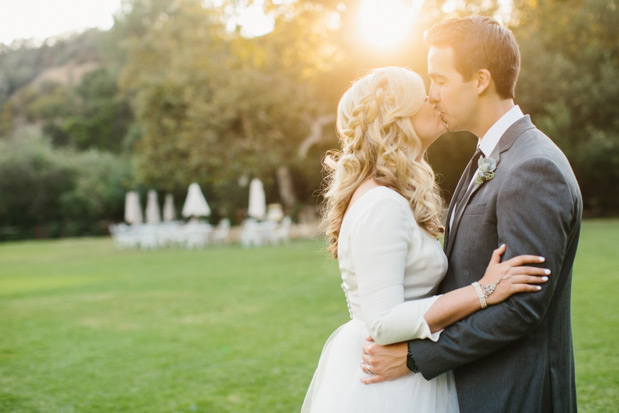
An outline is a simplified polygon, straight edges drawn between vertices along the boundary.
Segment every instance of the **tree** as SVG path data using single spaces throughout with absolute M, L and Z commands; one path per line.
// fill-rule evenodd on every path
M 312 106 L 303 86 L 274 63 L 276 50 L 264 39 L 246 39 L 225 31 L 214 12 L 193 1 L 179 1 L 170 3 L 157 20 L 140 38 L 126 42 L 127 60 L 122 83 L 123 89 L 131 99 L 142 134 L 137 149 L 139 178 L 146 184 L 168 190 L 185 187 L 194 180 L 207 186 L 223 201 L 242 176 L 253 175 L 271 183 L 279 167 L 294 158 L 298 144 L 307 133 L 304 116 Z M 122 21 L 132 22 L 134 18 L 128 17 Z
M 123 148 L 123 142 L 128 130 L 132 117 L 127 101 L 120 96 L 117 87 L 117 82 L 106 69 L 101 68 L 90 72 L 85 75 L 75 89 L 75 95 L 73 113 L 63 119 L 60 129 L 69 137 L 72 144 L 79 149 L 95 148 L 119 153 Z
M 0 221 L 4 226 L 8 225 L 25 226 L 57 220 L 61 218 L 62 210 L 58 195 L 72 187 L 74 175 L 72 169 L 61 161 L 50 145 L 40 134 L 36 128 L 28 128 L 22 131 L 23 136 L 17 136 L 10 140 L 0 141 Z
M 81 231 L 90 233 L 103 230 L 96 223 L 102 220 L 121 220 L 125 191 L 132 180 L 133 168 L 130 160 L 110 153 L 93 150 L 81 152 L 66 148 L 56 149 L 38 127 L 31 126 L 21 129 L 8 139 L 0 141 L 0 222 L 3 227 L 15 227 L 18 235 L 33 234 L 32 229 L 36 227 L 46 227 L 48 235 L 55 236 L 63 234 L 79 235 Z
M 575 1 L 563 1 L 545 0 L 533 5 L 522 5 L 520 23 L 515 32 L 521 46 L 522 60 L 522 70 L 517 90 L 517 98 L 524 110 L 532 115 L 534 122 L 556 142 L 569 158 L 580 184 L 586 209 L 589 213 L 618 212 L 619 194 L 612 190 L 619 178 L 619 45 L 616 40 L 619 36 L 619 18 L 616 1 L 597 0 Z

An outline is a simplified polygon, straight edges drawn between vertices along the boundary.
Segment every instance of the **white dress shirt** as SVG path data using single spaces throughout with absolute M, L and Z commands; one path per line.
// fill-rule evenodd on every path
M 488 157 L 492 152 L 500 140 L 500 139 L 510 126 L 523 117 L 525 116 L 517 104 L 507 112 L 497 121 L 493 124 L 479 141 L 478 146 L 483 153 L 484 157 Z

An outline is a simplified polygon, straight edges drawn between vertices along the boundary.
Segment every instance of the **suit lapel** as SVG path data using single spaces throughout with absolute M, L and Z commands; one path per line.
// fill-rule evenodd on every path
M 483 184 L 474 183 L 470 189 L 466 193 L 462 200 L 463 207 L 457 208 L 457 214 L 454 218 L 452 226 L 453 226 L 452 230 L 453 238 L 455 238 L 458 227 L 465 210 L 470 200 L 473 195 Z M 451 252 L 453 245 L 452 241 L 448 246 L 446 253 L 447 256 L 449 256 Z M 497 167 L 498 169 L 498 162 Z
M 446 219 L 446 223 L 445 227 L 446 227 L 444 239 L 444 251 L 446 252 L 449 246 L 449 236 L 451 232 L 451 227 L 449 224 L 451 217 L 454 212 L 455 204 L 459 194 L 462 189 L 463 185 L 465 184 L 466 172 L 469 168 L 470 163 L 465 167 L 464 172 L 461 176 L 453 195 L 452 196 L 449 207 L 448 212 Z
M 489 157 L 495 158 L 497 162 L 496 170 L 498 170 L 501 156 L 502 153 L 507 151 L 513 144 L 519 136 L 527 130 L 535 128 L 530 119 L 528 114 L 511 125 L 503 135 L 495 148 Z M 478 184 L 475 182 L 462 199 L 463 207 L 457 209 L 457 215 L 454 217 L 453 224 L 446 232 L 445 241 L 445 253 L 449 259 L 453 247 L 455 238 L 457 234 L 457 230 L 465 210 L 473 196 L 484 183 Z M 452 198 L 447 219 L 449 220 L 453 212 L 455 200 Z M 461 188 L 462 181 L 464 177 L 461 178 L 457 188 Z

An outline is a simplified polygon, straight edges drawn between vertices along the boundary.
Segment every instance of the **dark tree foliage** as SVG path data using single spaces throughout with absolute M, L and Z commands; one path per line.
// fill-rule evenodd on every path
M 517 90 L 517 99 L 525 111 L 531 114 L 534 121 L 568 156 L 580 184 L 587 214 L 619 213 L 619 130 L 619 25 L 618 3 L 614 0 L 554 1 L 545 0 L 532 7 L 523 6 L 521 21 L 515 32 L 521 46 L 522 60 L 522 71 Z

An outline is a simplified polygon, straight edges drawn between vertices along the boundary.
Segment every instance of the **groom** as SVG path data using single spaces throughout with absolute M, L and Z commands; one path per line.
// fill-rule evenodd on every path
M 438 342 L 418 340 L 386 346 L 371 343 L 364 347 L 363 368 L 369 363 L 374 374 L 365 381 L 369 384 L 397 378 L 412 372 L 421 374 L 428 380 L 450 370 L 454 372 L 461 412 L 576 412 L 576 397 L 570 315 L 570 293 L 572 269 L 580 230 L 582 203 L 579 187 L 566 157 L 552 141 L 534 126 L 514 103 L 514 91 L 520 65 L 519 49 L 511 32 L 490 18 L 476 16 L 445 21 L 426 32 L 426 40 L 429 45 L 428 68 L 431 84 L 429 98 L 442 116 L 450 131 L 470 131 L 478 137 L 485 174 L 470 175 L 477 171 L 478 160 L 474 158 L 460 180 L 450 205 L 447 219 L 444 249 L 449 261 L 449 269 L 438 292 L 442 293 L 471 284 L 483 275 L 493 250 L 503 243 L 507 245 L 506 259 L 522 254 L 534 254 L 546 257 L 545 267 L 553 271 L 540 292 L 516 294 L 503 303 L 486 308 L 445 329 Z

